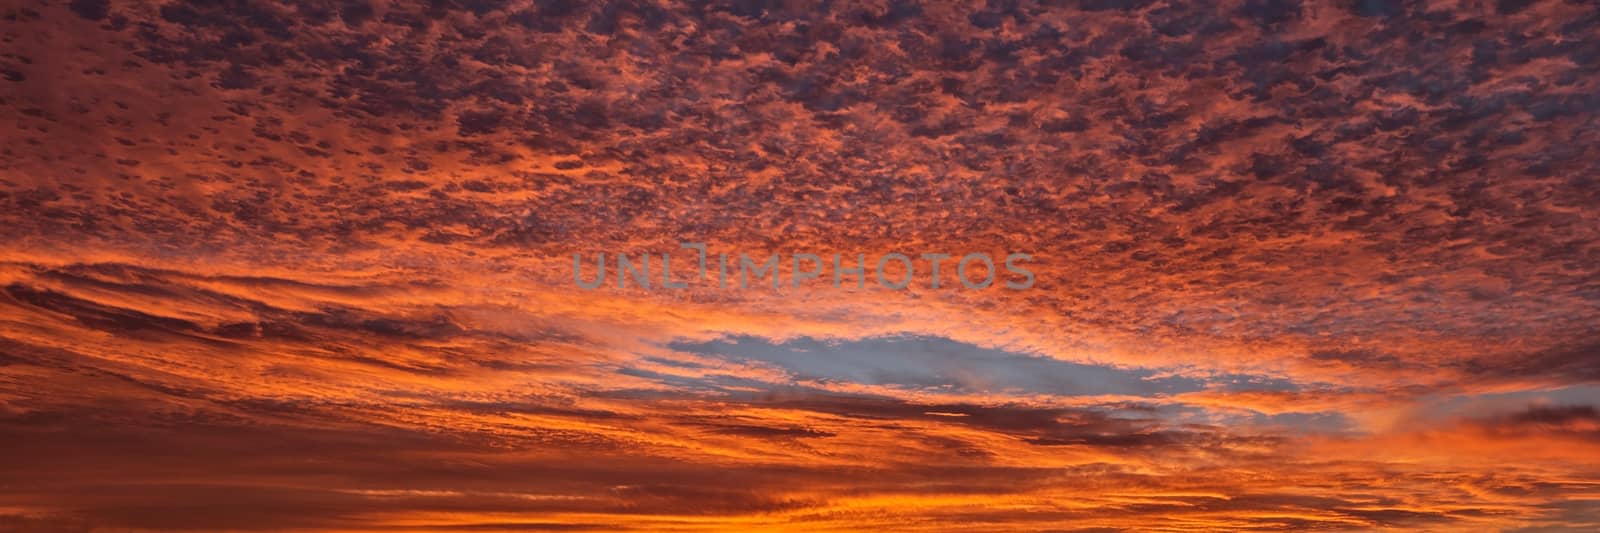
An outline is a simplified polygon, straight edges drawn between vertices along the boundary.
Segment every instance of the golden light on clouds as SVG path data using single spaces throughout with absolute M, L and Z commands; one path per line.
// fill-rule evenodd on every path
M 1029 1 L 974 2 L 340 1 L 136 2 L 18 0 L 0 9 L 0 531 L 1595 531 L 1600 520 L 1600 153 L 1600 10 L 1589 2 Z M 717 253 L 777 260 L 778 286 L 717 287 Z M 663 257 L 688 287 L 653 286 L 618 288 L 616 255 Z M 913 269 L 906 290 L 884 289 L 873 266 L 887 253 L 905 254 Z M 612 270 L 597 289 L 573 279 L 574 253 L 589 270 L 600 252 Z M 864 286 L 831 284 L 834 253 L 863 268 Z M 695 279 L 696 255 L 681 243 L 706 243 L 712 277 Z M 798 264 L 797 254 L 816 254 L 819 277 L 794 283 Z M 1006 258 L 1027 253 L 1025 289 Z M 935 278 L 924 254 L 948 254 Z

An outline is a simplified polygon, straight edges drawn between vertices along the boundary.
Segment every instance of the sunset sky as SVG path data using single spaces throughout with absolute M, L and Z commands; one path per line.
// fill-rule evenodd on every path
M 1600 531 L 1600 4 L 1586 0 L 1108 0 L 848 1 L 472 0 L 210 1 L 0 0 L 0 532 L 277 531 L 1060 531 Z M 935 289 L 920 257 L 908 290 L 819 282 L 777 287 L 579 288 L 572 256 L 672 254 L 674 273 L 695 263 L 684 242 L 704 242 L 711 254 L 779 255 L 786 283 L 794 253 L 876 258 L 886 253 L 1029 254 L 1034 287 L 962 289 L 949 259 Z

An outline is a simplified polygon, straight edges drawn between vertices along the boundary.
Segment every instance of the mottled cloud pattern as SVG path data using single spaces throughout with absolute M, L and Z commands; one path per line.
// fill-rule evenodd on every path
M 313 531 L 953 531 L 1591 531 L 1600 525 L 1600 7 L 1581 0 L 1415 1 L 740 1 L 11 1 L 0 7 L 0 531 Z M 681 253 L 680 242 L 707 242 L 713 253 L 1031 253 L 1032 289 L 961 289 L 948 262 L 937 290 L 924 272 L 907 291 L 847 287 L 579 289 L 572 280 L 572 253 Z

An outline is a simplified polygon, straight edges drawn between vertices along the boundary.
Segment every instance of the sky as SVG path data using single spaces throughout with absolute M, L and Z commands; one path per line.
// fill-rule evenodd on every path
M 1458 531 L 1571 532 L 1600 530 L 1600 9 L 1582 0 L 1291 1 L 504 1 L 9 1 L 0 17 L 0 530 L 26 532 L 281 531 Z M 807 284 L 584 289 L 574 282 L 572 256 L 672 254 L 674 271 L 692 262 L 680 243 L 705 243 L 710 254 L 781 254 L 780 275 L 790 280 L 794 253 L 917 257 L 908 289 Z M 935 289 L 920 253 L 1030 254 L 1031 288 L 963 289 L 949 260 Z

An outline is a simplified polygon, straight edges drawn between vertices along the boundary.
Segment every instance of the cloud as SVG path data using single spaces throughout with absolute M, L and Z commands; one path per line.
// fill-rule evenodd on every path
M 8 6 L 0 20 L 0 141 L 0 488 L 0 529 L 673 530 L 845 529 L 1164 530 L 1593 530 L 1597 295 L 1596 7 L 1556 0 L 1459 6 L 1374 2 L 572 2 L 74 2 Z M 712 253 L 1030 253 L 1033 289 L 961 290 L 947 264 L 936 290 L 929 270 L 905 291 L 816 287 L 751 290 L 576 288 L 572 254 L 680 252 L 680 242 L 706 242 Z

